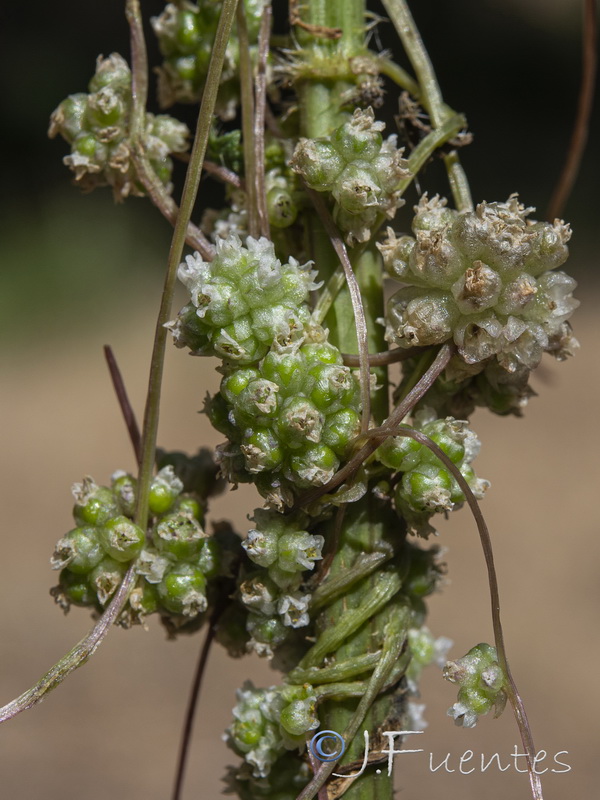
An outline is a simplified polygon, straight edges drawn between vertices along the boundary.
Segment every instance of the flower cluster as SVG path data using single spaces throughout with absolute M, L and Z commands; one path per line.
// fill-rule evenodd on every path
M 71 145 L 71 153 L 62 160 L 74 173 L 76 183 L 88 192 L 98 186 L 111 185 L 116 200 L 121 200 L 130 195 L 144 195 L 144 190 L 137 177 L 128 139 L 132 107 L 131 74 L 128 64 L 120 55 L 114 53 L 107 58 L 98 57 L 95 74 L 89 84 L 89 94 L 81 93 L 71 95 L 59 105 L 51 115 L 49 137 L 59 134 Z M 170 179 L 173 165 L 169 154 L 186 152 L 189 133 L 186 125 L 168 116 L 145 113 L 143 130 L 141 136 L 145 155 L 151 167 L 170 193 L 171 189 Z
M 424 536 L 429 535 L 433 530 L 428 521 L 435 512 L 451 511 L 465 500 L 464 493 L 448 469 L 429 448 L 408 437 L 396 436 L 387 439 L 377 450 L 378 459 L 387 467 L 403 474 L 396 487 L 394 497 L 397 510 L 406 521 L 411 532 Z M 480 450 L 480 442 L 467 423 L 453 418 L 437 419 L 436 414 L 432 409 L 426 407 L 414 414 L 414 428 L 428 436 L 448 457 L 460 471 L 477 499 L 481 499 L 489 486 L 487 481 L 477 478 L 470 465 Z
M 100 612 L 107 605 L 133 560 L 139 577 L 119 621 L 126 626 L 142 622 L 147 615 L 157 612 L 170 629 L 175 629 L 198 617 L 207 607 L 207 580 L 221 574 L 221 547 L 216 537 L 209 537 L 202 528 L 203 512 L 196 496 L 182 494 L 183 483 L 175 474 L 172 465 L 161 469 L 152 481 L 149 499 L 149 508 L 152 515 L 148 535 L 132 521 L 136 499 L 136 479 L 121 470 L 113 474 L 111 487 L 98 486 L 90 477 L 72 487 L 76 502 L 73 511 L 76 527 L 58 541 L 51 561 L 53 568 L 61 570 L 59 584 L 52 592 L 58 604 L 67 611 L 71 604 L 91 607 Z
M 213 261 L 205 262 L 198 252 L 188 257 L 179 269 L 179 277 L 190 292 L 192 302 L 185 306 L 170 325 L 177 347 L 189 347 L 196 355 L 214 355 L 240 365 L 253 364 L 262 358 L 275 340 L 285 344 L 300 334 L 309 317 L 307 302 L 309 291 L 315 288 L 314 279 L 316 275 L 310 264 L 300 265 L 293 257 L 284 265 L 276 258 L 273 244 L 265 238 L 255 239 L 248 237 L 245 248 L 235 234 L 225 240 L 217 239 L 217 252 Z
M 487 713 L 494 707 L 496 718 L 501 714 L 506 704 L 507 696 L 505 690 L 506 678 L 498 662 L 495 647 L 482 643 L 472 648 L 464 657 L 454 661 L 447 661 L 442 675 L 449 681 L 459 685 L 457 702 L 448 711 L 448 715 L 452 717 L 457 725 L 467 727 L 474 727 L 479 716 Z
M 251 575 L 241 584 L 240 591 L 242 601 L 248 610 L 247 629 L 251 637 L 247 648 L 261 655 L 272 656 L 273 649 L 284 641 L 291 628 L 305 627 L 310 621 L 308 610 L 310 595 L 302 590 L 303 573 L 314 568 L 316 561 L 320 560 L 324 539 L 321 535 L 310 535 L 306 530 L 307 518 L 301 514 L 285 516 L 269 510 L 257 509 L 254 513 L 255 528 L 250 530 L 242 545 L 251 561 L 264 569 Z
M 474 367 L 473 373 L 479 372 L 494 358 L 506 372 L 517 373 L 537 367 L 545 350 L 562 358 L 572 344 L 567 320 L 578 304 L 571 294 L 576 285 L 574 280 L 557 269 L 568 257 L 569 226 L 557 219 L 553 224 L 528 220 L 531 208 L 525 208 L 513 194 L 506 202 L 480 203 L 474 212 L 458 212 L 447 207 L 444 199 L 423 197 L 417 207 L 413 223 L 414 238 L 406 235 L 398 239 L 390 229 L 387 241 L 380 245 L 388 273 L 408 285 L 389 299 L 386 316 L 386 339 L 403 347 L 439 344 L 453 339 L 464 362 Z
M 409 174 L 406 161 L 402 157 L 402 151 L 397 149 L 397 135 L 390 136 L 384 141 L 381 132 L 385 127 L 384 123 L 375 121 L 372 108 L 365 110 L 357 109 L 351 118 L 333 131 L 329 138 L 312 139 L 300 139 L 290 165 L 299 173 L 309 187 L 320 192 L 329 192 L 335 201 L 333 213 L 336 223 L 345 234 L 348 244 L 368 241 L 376 224 L 386 217 L 393 218 L 397 210 L 403 203 L 400 197 L 400 184 Z
M 333 476 L 360 426 L 360 403 L 358 382 L 351 370 L 343 365 L 340 351 L 327 341 L 326 332 L 318 326 L 311 325 L 305 329 L 303 337 L 285 346 L 274 345 L 257 367 L 233 370 L 223 377 L 219 394 L 209 401 L 207 411 L 214 426 L 228 436 L 229 444 L 221 447 L 219 453 L 222 465 L 232 480 L 248 481 L 248 473 L 252 476 L 260 492 L 276 505 L 292 504 L 294 491 L 324 484 Z
M 167 107 L 177 102 L 186 103 L 200 103 L 207 74 L 221 9 L 220 4 L 205 0 L 198 0 L 197 5 L 184 0 L 176 4 L 168 3 L 162 13 L 151 20 L 164 61 L 158 72 L 159 77 L 158 90 L 159 102 L 162 107 Z M 226 51 L 216 112 L 224 121 L 235 117 L 239 100 L 238 81 L 239 47 L 237 37 L 231 37 Z M 258 38 L 262 8 L 262 0 L 244 0 L 244 5 L 250 43 L 255 44 Z
M 304 745 L 305 733 L 320 726 L 315 710 L 317 699 L 312 688 L 309 684 L 302 686 L 289 685 L 264 689 L 256 689 L 248 680 L 237 693 L 238 704 L 233 709 L 234 721 L 227 731 L 226 740 L 233 750 L 243 757 L 246 763 L 252 767 L 253 777 L 264 778 L 268 776 L 272 766 L 287 749 L 295 749 Z

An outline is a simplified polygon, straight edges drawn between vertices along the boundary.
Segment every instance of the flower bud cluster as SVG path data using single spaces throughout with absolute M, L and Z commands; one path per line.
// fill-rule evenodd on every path
M 407 681 L 409 690 L 415 696 L 419 696 L 418 683 L 423 669 L 433 663 L 442 668 L 446 662 L 446 655 L 453 643 L 449 638 L 442 636 L 435 639 L 426 625 L 419 628 L 411 628 L 408 632 L 408 642 L 411 654 L 411 660 L 406 672 Z
M 464 494 L 452 474 L 429 448 L 408 437 L 397 436 L 388 438 L 377 450 L 378 459 L 386 466 L 402 474 L 394 495 L 396 508 L 405 519 L 411 532 L 427 537 L 433 530 L 427 521 L 432 514 L 452 510 L 465 501 Z M 437 420 L 434 410 L 426 407 L 414 414 L 414 428 L 428 436 L 448 457 L 460 471 L 477 499 L 482 499 L 489 485 L 488 481 L 477 478 L 471 465 L 480 448 L 480 442 L 466 422 L 449 417 Z
M 271 235 L 277 252 L 288 252 L 289 245 L 285 238 L 285 230 L 294 224 L 298 217 L 299 209 L 298 178 L 288 165 L 288 149 L 278 140 L 270 139 L 267 135 L 265 146 L 265 173 L 264 177 L 268 218 L 271 230 Z M 221 211 L 210 208 L 204 212 L 201 224 L 202 231 L 215 243 L 220 239 L 228 239 L 233 233 L 244 239 L 248 236 L 248 220 L 247 193 L 242 189 L 228 185 L 226 189 L 226 205 Z M 240 142 L 241 131 L 235 130 L 225 134 L 213 135 L 212 142 L 211 156 L 214 160 L 240 174 L 244 174 L 243 154 Z
M 214 355 L 240 365 L 253 364 L 261 359 L 275 340 L 285 344 L 302 330 L 309 317 L 307 302 L 309 291 L 317 287 L 313 281 L 317 273 L 310 269 L 311 263 L 301 265 L 291 257 L 286 265 L 276 258 L 273 243 L 263 237 L 258 240 L 248 237 L 244 248 L 238 236 L 233 235 L 225 240 L 217 240 L 217 252 L 212 262 L 205 262 L 199 253 L 187 257 L 179 269 L 179 277 L 191 294 L 191 302 L 180 311 L 178 318 L 169 324 L 177 347 L 189 347 L 195 355 Z
M 185 0 L 177 3 L 168 3 L 160 16 L 150 19 L 165 61 L 159 69 L 158 96 L 161 107 L 167 107 L 177 102 L 186 103 L 199 103 L 202 96 L 221 10 L 221 4 L 205 0 L 198 0 L 197 5 Z M 216 113 L 223 121 L 235 118 L 239 96 L 238 81 L 239 47 L 237 37 L 232 36 L 227 47 L 221 80 L 220 92 L 217 100 Z M 244 0 L 245 15 L 247 21 L 249 41 L 253 46 L 257 42 L 262 9 L 262 0 Z
M 268 777 L 262 778 L 254 777 L 252 767 L 246 762 L 242 762 L 239 767 L 229 766 L 224 779 L 226 786 L 222 794 L 234 794 L 242 800 L 294 800 L 308 783 L 313 774 L 308 763 L 298 757 L 298 754 L 287 751 L 276 760 L 271 766 Z
M 488 713 L 493 707 L 495 718 L 501 714 L 506 704 L 507 696 L 505 690 L 506 678 L 498 662 L 495 648 L 482 642 L 473 648 L 463 657 L 455 661 L 448 661 L 444 668 L 443 675 L 446 680 L 459 685 L 457 702 L 448 711 L 448 715 L 452 717 L 457 725 L 465 727 L 474 727 L 479 716 Z
M 237 693 L 238 702 L 233 711 L 234 721 L 226 733 L 225 738 L 228 744 L 252 769 L 252 773 L 255 778 L 267 778 L 273 765 L 286 750 L 291 750 L 304 745 L 306 733 L 318 727 L 319 721 L 316 715 L 316 696 L 312 687 L 308 684 L 301 686 L 288 685 L 266 689 L 256 689 L 248 680 Z
M 458 212 L 447 208 L 445 199 L 421 197 L 413 222 L 414 237 L 398 237 L 389 229 L 387 240 L 380 247 L 389 275 L 408 285 L 389 298 L 386 316 L 386 339 L 403 347 L 439 344 L 453 339 L 463 360 L 479 371 L 494 358 L 509 374 L 532 369 L 538 365 L 545 350 L 563 359 L 572 343 L 566 321 L 579 303 L 571 296 L 576 282 L 563 272 L 555 270 L 567 260 L 570 227 L 559 219 L 552 224 L 528 220 L 531 208 L 525 208 L 513 194 L 506 202 L 480 203 L 474 212 Z
M 233 481 L 247 481 L 249 472 L 262 495 L 278 506 L 291 505 L 295 490 L 325 484 L 334 474 L 360 427 L 360 395 L 358 382 L 353 372 L 343 365 L 340 351 L 328 342 L 326 332 L 319 326 L 311 325 L 305 329 L 303 337 L 285 346 L 274 345 L 258 366 L 230 371 L 222 380 L 219 394 L 208 402 L 207 412 L 214 426 L 228 436 L 229 443 L 218 450 L 223 468 Z
M 291 162 L 292 168 L 299 173 L 309 187 L 317 191 L 330 193 L 334 200 L 333 216 L 338 226 L 345 233 L 348 244 L 368 241 L 376 224 L 384 217 L 393 218 L 397 210 L 404 202 L 400 196 L 400 182 L 409 176 L 406 162 L 402 157 L 402 151 L 397 149 L 397 136 L 393 135 L 384 140 L 381 133 L 385 126 L 382 122 L 375 121 L 373 110 L 369 108 L 365 110 L 357 109 L 351 118 L 336 129 L 329 138 L 309 139 L 300 139 Z
M 290 628 L 306 627 L 310 621 L 308 610 L 311 595 L 301 590 L 304 572 L 314 569 L 315 562 L 322 558 L 323 536 L 309 534 L 305 529 L 307 520 L 304 514 L 285 516 L 269 510 L 257 509 L 254 513 L 255 528 L 250 530 L 242 545 L 251 561 L 265 569 L 249 576 L 240 587 L 241 600 L 248 610 L 247 630 L 251 637 L 247 647 L 261 655 L 273 656 L 273 648 L 284 642 Z
M 172 465 L 161 469 L 152 481 L 149 497 L 150 522 L 148 535 L 132 521 L 136 502 L 136 479 L 121 470 L 113 474 L 111 487 L 98 486 L 90 477 L 72 487 L 76 502 L 73 513 L 77 527 L 65 535 L 57 544 L 51 562 L 53 568 L 61 570 L 59 584 L 52 592 L 57 603 L 67 611 L 71 604 L 91 607 L 100 612 L 109 602 L 132 562 L 139 577 L 119 622 L 125 626 L 142 622 L 147 615 L 157 612 L 171 629 L 180 627 L 207 609 L 207 580 L 221 574 L 221 548 L 219 542 L 205 533 L 202 527 L 203 511 L 195 495 L 182 495 L 183 483 L 175 474 Z
M 90 191 L 98 186 L 111 185 L 116 201 L 131 195 L 143 196 L 144 189 L 137 179 L 128 138 L 132 108 L 131 73 L 128 64 L 120 55 L 114 53 L 107 58 L 98 57 L 95 76 L 89 82 L 89 94 L 81 93 L 71 95 L 60 104 L 52 114 L 48 133 L 52 138 L 59 134 L 71 145 L 71 153 L 62 160 L 75 173 L 75 180 L 84 191 Z M 170 193 L 171 189 L 170 179 L 173 165 L 169 154 L 187 151 L 189 131 L 186 125 L 169 116 L 146 113 L 141 137 L 145 154 L 153 170 Z

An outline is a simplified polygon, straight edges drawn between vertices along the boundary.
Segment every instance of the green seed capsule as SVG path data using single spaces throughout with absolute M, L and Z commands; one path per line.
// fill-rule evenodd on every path
M 155 529 L 153 535 L 155 544 L 160 551 L 168 554 L 180 560 L 188 561 L 197 558 L 200 553 L 205 535 L 200 526 L 194 519 L 178 514 L 171 514 L 161 520 Z
M 278 385 L 283 394 L 296 394 L 301 390 L 306 372 L 306 361 L 302 352 L 289 353 L 279 353 L 271 349 L 261 363 L 261 372 L 264 377 Z
M 197 521 L 202 524 L 204 517 L 204 512 L 199 502 L 192 497 L 185 497 L 185 496 L 177 499 L 175 506 L 175 511 L 180 515 L 184 515 Z
M 91 572 L 88 579 L 90 586 L 94 588 L 96 592 L 98 600 L 103 607 L 119 586 L 127 569 L 127 564 L 117 561 L 107 555 Z
M 295 222 L 298 214 L 298 209 L 290 192 L 285 189 L 274 187 L 267 194 L 267 207 L 270 224 L 274 227 L 283 229 L 288 227 Z
M 137 480 L 132 476 L 128 474 L 114 474 L 112 482 L 112 489 L 117 501 L 120 510 L 122 514 L 128 517 L 133 517 L 135 511 Z
M 207 605 L 205 594 L 206 580 L 200 569 L 186 563 L 179 563 L 163 577 L 162 581 L 158 585 L 158 593 L 163 604 L 171 613 L 181 614 L 192 617 L 205 610 Z
M 217 541 L 212 538 L 207 538 L 202 541 L 200 552 L 196 562 L 198 567 L 208 580 L 215 577 L 221 572 L 221 549 Z
M 57 544 L 52 560 L 53 568 L 68 566 L 70 572 L 83 575 L 89 573 L 101 560 L 105 556 L 99 541 L 97 528 L 90 526 L 76 528 L 67 533 Z
M 101 526 L 111 518 L 118 514 L 118 508 L 115 496 L 111 490 L 105 487 L 94 486 L 90 486 L 90 490 L 82 498 L 82 502 L 77 502 L 73 509 L 73 515 L 77 523 L 83 525 Z
M 255 641 L 264 644 L 275 647 L 282 643 L 287 637 L 289 630 L 278 617 L 267 617 L 261 614 L 251 612 L 248 616 L 247 625 L 247 630 Z
M 349 444 L 360 432 L 360 416 L 358 412 L 350 408 L 346 408 L 328 416 L 322 436 L 322 441 L 331 448 L 338 456 L 343 457 L 345 454 Z
M 106 553 L 118 562 L 127 563 L 140 554 L 145 542 L 145 536 L 144 531 L 125 516 L 117 516 L 107 521 L 99 531 L 99 539 Z
M 60 588 L 67 599 L 71 603 L 78 606 L 93 606 L 96 602 L 96 596 L 89 584 L 86 577 L 82 575 L 72 573 L 69 569 L 64 569 L 60 575 Z
M 245 436 L 241 449 L 244 455 L 247 469 L 252 473 L 275 469 L 283 462 L 284 456 L 284 452 L 278 440 L 269 429 L 263 428 L 255 431 Z
M 129 602 L 133 610 L 140 616 L 147 616 L 157 611 L 159 603 L 157 591 L 155 586 L 148 583 L 144 578 L 140 578 L 137 587 L 130 593 Z
M 231 374 L 227 376 L 222 380 L 220 389 L 221 393 L 228 403 L 233 405 L 240 394 L 247 388 L 251 381 L 255 381 L 261 377 L 258 370 L 251 368 L 233 370 Z
M 291 470 L 297 475 L 300 481 L 300 486 L 322 485 L 332 478 L 339 464 L 338 460 L 333 450 L 325 444 L 318 444 L 305 448 L 301 453 L 293 455 L 290 461 Z
M 171 487 L 163 483 L 157 483 L 152 485 L 149 495 L 149 508 L 152 514 L 162 515 L 169 511 L 174 504 L 177 494 Z
M 199 15 L 191 11 L 183 10 L 178 13 L 177 21 L 176 40 L 182 51 L 192 53 L 197 46 L 201 35 L 201 29 L 199 23 Z

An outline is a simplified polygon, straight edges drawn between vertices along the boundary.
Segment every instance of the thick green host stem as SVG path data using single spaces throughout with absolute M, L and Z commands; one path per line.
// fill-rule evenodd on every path
M 365 52 L 365 0 L 309 0 L 302 8 L 302 21 L 311 25 L 341 29 L 342 35 L 337 39 L 314 35 L 298 27 L 296 33 L 303 50 L 302 78 L 298 86 L 302 135 L 312 138 L 326 136 L 345 119 L 340 110 L 345 95 L 353 86 L 349 60 Z M 364 661 L 385 646 L 387 625 L 405 631 L 406 607 L 397 599 L 401 584 L 397 559 L 393 556 L 390 561 L 352 585 L 343 595 L 322 611 L 317 623 L 317 642 L 298 667 L 301 671 L 322 668 L 325 655 L 340 662 Z M 316 775 L 315 783 L 322 784 L 327 774 L 343 772 L 344 765 L 351 765 L 350 773 L 358 772 L 364 756 L 364 730 L 369 732 L 372 751 L 381 749 L 386 743 L 381 731 L 400 729 L 403 706 L 398 689 L 399 674 L 394 673 L 391 687 L 383 663 L 371 676 L 370 690 L 361 699 L 325 699 L 319 709 L 321 728 L 337 731 L 348 738 L 345 757 L 332 768 L 325 764 Z M 393 554 L 403 538 L 402 523 L 369 492 L 363 499 L 348 506 L 328 574 L 322 586 L 348 573 L 367 554 Z M 357 258 L 350 247 L 349 254 L 360 286 L 368 333 L 369 352 L 385 350 L 382 327 L 374 321 L 383 314 L 382 272 L 378 253 L 373 246 L 367 246 Z M 383 768 L 378 775 L 374 766 L 368 766 L 357 780 L 328 777 L 347 800 L 392 800 L 392 780 Z M 344 286 L 335 298 L 325 319 L 332 341 L 345 352 L 357 353 L 357 339 L 348 287 Z M 317 214 L 311 217 L 310 243 L 319 276 L 327 281 L 334 272 L 342 269 Z M 376 381 L 381 388 L 372 397 L 372 411 L 376 420 L 381 421 L 387 416 L 387 368 L 379 368 Z M 334 543 L 334 523 L 330 523 L 324 534 Z M 306 794 L 316 798 L 316 784 Z M 341 76 L 324 78 L 321 74 Z M 317 69 L 325 63 L 327 69 Z

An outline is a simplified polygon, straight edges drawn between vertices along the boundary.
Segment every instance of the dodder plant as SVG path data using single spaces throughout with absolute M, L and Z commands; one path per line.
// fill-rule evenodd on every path
M 473 205 L 457 149 L 469 142 L 465 118 L 446 106 L 404 0 L 383 0 L 415 71 L 415 79 L 369 45 L 370 20 L 363 0 L 290 2 L 290 33 L 270 40 L 272 8 L 261 0 L 169 3 L 152 23 L 165 62 L 158 68 L 160 104 L 202 102 L 180 207 L 171 199 L 173 158 L 186 154 L 190 132 L 172 116 L 146 112 L 148 74 L 139 3 L 127 0 L 132 45 L 131 66 L 118 54 L 99 59 L 87 93 L 72 94 L 53 112 L 49 135 L 62 135 L 72 150 L 63 160 L 84 190 L 110 184 L 117 199 L 146 194 L 175 226 L 157 329 L 143 431 L 140 438 L 114 362 L 111 369 L 139 463 L 138 476 L 116 471 L 106 487 L 87 477 L 74 487 L 74 528 L 58 541 L 51 564 L 60 574 L 52 593 L 61 607 L 88 606 L 99 619 L 92 632 L 30 690 L 2 710 L 2 720 L 32 706 L 90 656 L 114 622 L 127 628 L 157 614 L 171 636 L 204 628 L 235 657 L 252 651 L 270 660 L 283 676 L 277 687 L 241 687 L 226 738 L 238 759 L 227 777 L 229 790 L 244 799 L 391 798 L 391 777 L 373 764 L 352 780 L 363 758 L 363 728 L 371 733 L 372 753 L 385 749 L 384 731 L 415 729 L 419 724 L 416 697 L 421 669 L 433 660 L 443 665 L 449 641 L 428 631 L 424 598 L 435 591 L 443 569 L 431 540 L 436 516 L 468 504 L 476 517 L 488 565 L 496 646 L 480 643 L 456 661 L 445 662 L 444 677 L 458 685 L 458 699 L 448 712 L 457 724 L 471 727 L 488 710 L 500 714 L 508 699 L 516 715 L 528 759 L 533 796 L 542 798 L 529 726 L 504 651 L 490 538 L 477 504 L 490 485 L 473 471 L 480 444 L 467 419 L 481 405 L 500 415 L 521 415 L 529 397 L 528 379 L 546 351 L 562 361 L 577 345 L 567 321 L 576 306 L 573 280 L 559 269 L 567 258 L 568 224 L 538 222 L 517 197 Z M 205 412 L 225 440 L 213 456 L 204 448 L 193 456 L 155 449 L 163 358 L 168 334 L 177 346 L 219 360 L 220 392 L 207 398 Z M 242 539 L 227 524 L 207 525 L 208 501 L 225 483 L 255 483 L 262 505 L 251 514 L 252 527 Z M 402 90 L 402 118 L 419 132 L 418 141 L 402 142 L 376 118 L 383 99 L 383 75 Z M 431 159 L 442 156 L 452 199 L 422 195 L 412 210 L 403 197 Z M 199 226 L 190 222 L 202 169 L 225 184 L 225 207 L 205 212 Z M 312 739 L 318 729 L 341 733 L 346 753 L 337 760 Z M 176 316 L 170 306 L 177 275 L 190 295 Z M 401 378 L 390 403 L 387 367 L 400 361 Z M 384 307 L 383 276 L 397 282 Z M 195 251 L 182 258 L 185 242 Z

